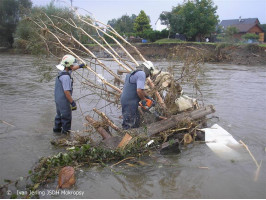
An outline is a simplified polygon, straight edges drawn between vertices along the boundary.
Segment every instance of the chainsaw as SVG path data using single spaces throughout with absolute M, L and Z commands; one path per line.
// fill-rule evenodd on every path
M 141 100 L 139 103 L 140 107 L 145 111 L 149 111 L 151 108 L 155 106 L 155 101 L 151 99 L 147 99 L 146 97 L 145 102 L 146 100 L 146 105 L 143 105 Z
M 155 107 L 156 103 L 153 99 L 147 99 L 146 97 L 145 102 L 146 100 L 146 105 L 143 105 L 141 100 L 139 103 L 140 106 L 144 112 L 148 112 L 154 115 L 156 118 L 161 120 L 162 119 L 167 119 L 164 117 L 160 116 L 160 114 L 156 111 Z

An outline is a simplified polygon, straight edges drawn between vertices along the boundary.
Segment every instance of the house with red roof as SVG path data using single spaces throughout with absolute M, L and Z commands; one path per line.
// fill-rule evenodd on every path
M 221 21 L 220 25 L 224 31 L 225 30 L 229 27 L 229 26 L 237 28 L 238 32 L 235 36 L 236 38 L 241 39 L 241 36 L 248 33 L 253 33 L 259 35 L 259 41 L 262 42 L 264 41 L 264 32 L 262 28 L 261 26 L 260 28 L 260 23 L 258 19 L 259 18 L 250 18 L 242 19 L 240 16 L 239 19 L 223 20 Z

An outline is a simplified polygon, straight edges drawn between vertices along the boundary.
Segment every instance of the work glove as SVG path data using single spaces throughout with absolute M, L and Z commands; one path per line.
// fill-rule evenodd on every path
M 74 102 L 70 103 L 71 110 L 73 111 L 77 109 L 77 106 L 74 100 L 72 101 Z
M 79 65 L 79 68 L 85 68 L 86 66 L 87 65 L 83 63 Z

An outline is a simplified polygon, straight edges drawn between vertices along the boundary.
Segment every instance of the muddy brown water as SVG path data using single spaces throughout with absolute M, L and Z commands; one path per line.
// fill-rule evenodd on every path
M 160 155 L 156 152 L 148 157 L 142 159 L 145 165 L 128 166 L 122 165 L 115 166 L 112 171 L 109 167 L 77 170 L 77 181 L 75 187 L 70 190 L 59 193 L 55 192 L 56 183 L 47 185 L 39 191 L 40 198 L 266 198 L 266 66 L 246 66 L 207 64 L 204 67 L 205 76 L 201 78 L 203 96 L 205 105 L 212 104 L 216 107 L 215 116 L 219 116 L 219 121 L 213 118 L 209 123 L 210 125 L 217 123 L 233 135 L 237 141 L 241 140 L 245 142 L 258 161 L 263 161 L 257 181 L 254 181 L 256 166 L 246 151 L 241 154 L 242 158 L 234 160 L 222 159 L 215 154 L 204 144 L 195 144 L 182 149 L 181 155 Z M 36 163 L 40 157 L 56 154 L 60 149 L 53 147 L 49 141 L 57 137 L 52 131 L 55 108 L 53 96 L 54 80 L 40 82 L 42 72 L 46 71 L 45 67 L 39 70 L 40 66 L 34 62 L 35 58 L 24 55 L 18 55 L 0 54 L 0 114 L 0 184 L 4 183 L 4 179 L 16 179 L 22 176 L 26 176 L 28 172 Z M 74 112 L 72 130 L 83 130 L 84 117 L 86 109 L 96 105 L 99 109 L 103 105 L 88 95 L 88 99 L 79 102 L 83 110 Z M 111 110 L 107 112 L 117 124 L 122 123 L 118 117 L 121 113 Z M 88 93 L 79 86 L 75 86 L 74 98 Z M 170 63 L 157 61 L 156 66 L 166 66 Z M 13 188 L 12 193 L 23 192 L 23 186 L 18 191 Z M 51 61 L 49 65 L 54 66 L 57 62 Z M 56 75 L 54 68 L 52 75 Z

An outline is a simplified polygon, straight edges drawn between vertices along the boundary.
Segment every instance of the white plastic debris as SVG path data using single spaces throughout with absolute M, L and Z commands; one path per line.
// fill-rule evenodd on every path
M 145 146 L 146 147 L 150 146 L 153 142 L 154 144 L 154 140 L 150 140 Z
M 241 155 L 237 150 L 238 148 L 242 146 L 242 145 L 237 142 L 230 133 L 229 133 L 220 126 L 218 124 L 214 124 L 211 128 L 200 129 L 205 132 L 205 137 L 206 145 L 216 154 L 220 157 L 226 159 L 233 160 L 237 160 L 241 159 Z

